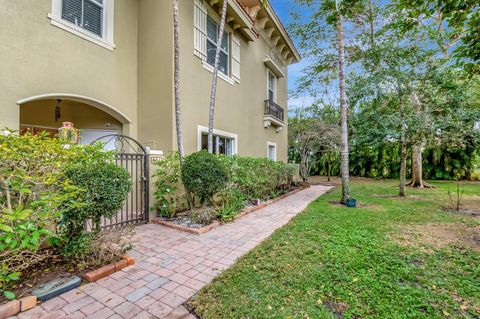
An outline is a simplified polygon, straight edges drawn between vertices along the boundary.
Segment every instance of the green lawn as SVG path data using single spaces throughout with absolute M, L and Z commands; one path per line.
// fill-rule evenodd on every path
M 201 291 L 190 303 L 201 318 L 426 318 L 480 318 L 480 218 L 448 212 L 443 209 L 449 203 L 447 189 L 455 190 L 454 183 L 434 182 L 436 189 L 422 190 L 409 190 L 407 199 L 396 198 L 397 189 L 393 181 L 365 181 L 352 182 L 353 195 L 362 203 L 362 208 L 350 209 L 331 203 L 340 197 L 338 189 L 312 203 L 306 211 L 295 218 L 286 226 L 278 230 L 266 241 L 248 254 Z M 480 183 L 463 184 L 465 204 L 480 211 Z

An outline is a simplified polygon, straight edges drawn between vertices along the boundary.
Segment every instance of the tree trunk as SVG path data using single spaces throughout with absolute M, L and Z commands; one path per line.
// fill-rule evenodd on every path
M 181 124 L 180 92 L 180 79 L 179 72 L 180 64 L 179 35 L 179 17 L 178 0 L 172 0 L 173 10 L 174 38 L 174 92 L 175 114 L 176 128 L 177 140 L 177 144 L 179 153 L 180 167 L 182 167 L 183 161 L 185 156 L 183 142 L 183 138 Z M 185 193 L 188 205 L 190 209 L 193 207 L 191 195 L 186 188 Z
M 400 174 L 399 197 L 405 197 L 406 169 L 407 148 L 406 137 L 406 129 L 404 104 L 403 99 L 401 87 L 399 85 L 399 99 L 401 130 L 400 158 Z
M 351 192 L 349 182 L 349 156 L 348 133 L 348 122 L 347 124 L 348 108 L 346 98 L 345 69 L 344 35 L 343 26 L 343 16 L 339 13 L 337 22 L 338 32 L 338 50 L 339 80 L 340 98 L 341 120 L 341 167 L 342 189 L 342 194 L 341 203 L 345 204 L 347 199 L 351 198 Z
M 184 155 L 183 139 L 181 125 L 180 93 L 179 65 L 180 58 L 179 41 L 179 17 L 178 0 L 173 0 L 173 13 L 174 35 L 174 101 L 175 105 L 176 125 L 177 141 L 178 149 L 180 157 L 180 161 L 182 164 L 185 154 Z
M 412 181 L 406 185 L 413 187 L 424 188 L 423 175 L 423 160 L 422 155 L 423 145 L 423 141 L 420 140 L 415 142 L 412 146 Z M 412 92 L 410 95 L 410 102 L 415 108 L 416 113 L 417 117 L 422 117 L 424 116 L 421 103 L 416 93 Z
M 226 15 L 227 10 L 228 0 L 224 0 L 223 5 L 219 32 L 217 40 L 216 52 L 215 56 L 214 69 L 212 79 L 211 91 L 210 100 L 209 121 L 208 134 L 208 152 L 213 154 L 213 137 L 214 117 L 215 105 L 217 84 L 218 68 L 220 57 L 221 48 L 225 25 Z
M 303 148 L 300 153 L 300 174 L 302 178 L 302 179 L 305 183 L 308 179 L 308 150 L 307 148 Z
M 327 159 L 327 181 L 330 182 L 331 180 L 331 159 L 330 154 L 328 154 Z

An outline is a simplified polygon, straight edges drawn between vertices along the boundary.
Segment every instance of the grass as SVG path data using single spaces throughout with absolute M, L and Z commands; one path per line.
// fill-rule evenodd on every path
M 425 190 L 408 190 L 408 197 L 404 199 L 396 197 L 397 189 L 394 181 L 375 181 L 363 180 L 352 183 L 353 193 L 363 207 L 355 209 L 349 209 L 332 203 L 340 198 L 339 189 L 318 199 L 288 224 L 274 233 L 271 237 L 245 256 L 201 291 L 190 303 L 201 318 L 425 318 L 480 318 L 480 255 L 478 234 L 480 219 L 444 210 L 449 204 L 447 189 L 455 190 L 454 182 L 432 182 L 438 188 Z M 467 183 L 462 185 L 465 200 L 480 210 L 480 183 Z

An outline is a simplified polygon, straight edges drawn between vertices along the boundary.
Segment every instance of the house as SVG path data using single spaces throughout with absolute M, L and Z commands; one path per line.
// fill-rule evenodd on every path
M 80 131 L 80 143 L 86 144 L 106 134 L 122 134 L 132 137 L 150 149 L 166 151 L 176 149 L 176 142 L 173 85 L 173 41 L 172 2 L 168 0 L 25 0 L 11 1 L 0 7 L 1 24 L 0 35 L 0 127 L 36 132 L 45 131 L 55 135 L 62 122 L 71 122 Z M 284 27 L 270 5 L 261 7 L 258 0 L 229 0 L 226 31 L 222 45 L 215 117 L 215 153 L 262 157 L 287 161 L 287 65 L 300 61 L 300 57 Z M 206 147 L 209 100 L 221 0 L 180 0 L 180 66 L 182 125 L 185 149 L 187 154 Z

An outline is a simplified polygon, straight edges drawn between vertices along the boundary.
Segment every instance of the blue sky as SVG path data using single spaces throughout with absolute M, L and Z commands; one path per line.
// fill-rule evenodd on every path
M 290 23 L 291 19 L 290 14 L 291 10 L 297 6 L 293 0 L 270 0 L 270 3 L 281 20 L 284 25 L 286 26 Z M 297 78 L 301 75 L 302 70 L 305 65 L 305 60 L 303 60 L 299 63 L 289 66 L 289 89 L 294 91 Z M 301 106 L 306 103 L 310 103 L 309 96 L 304 98 L 296 99 L 289 99 L 289 107 Z

